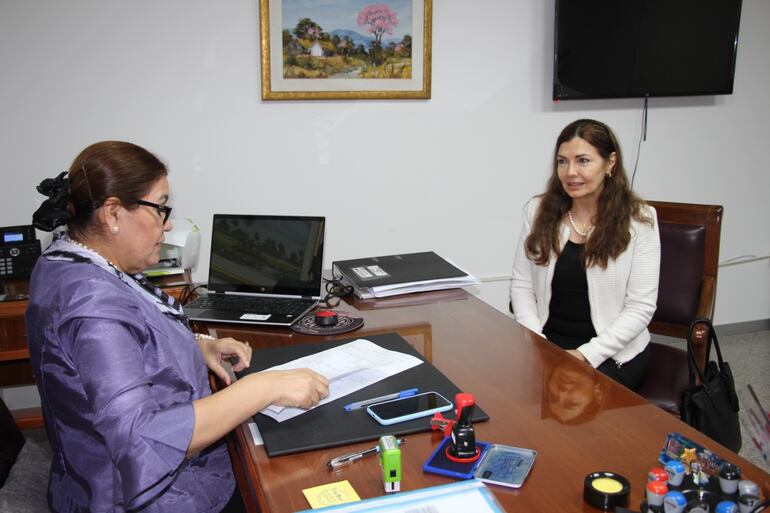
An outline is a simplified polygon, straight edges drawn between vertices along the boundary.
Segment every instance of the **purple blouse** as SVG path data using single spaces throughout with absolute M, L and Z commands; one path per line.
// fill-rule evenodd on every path
M 192 401 L 211 394 L 204 362 L 191 332 L 179 321 L 161 312 L 147 295 L 128 286 L 113 273 L 94 264 L 48 259 L 42 256 L 35 267 L 30 284 L 30 300 L 26 315 L 30 356 L 42 402 L 45 423 L 53 454 L 48 493 L 49 506 L 55 513 L 97 511 L 121 512 L 141 508 L 142 513 L 169 512 L 219 512 L 227 503 L 235 487 L 230 460 L 222 440 L 190 459 L 185 457 L 195 422 Z M 73 251 L 73 244 L 56 240 L 50 247 Z

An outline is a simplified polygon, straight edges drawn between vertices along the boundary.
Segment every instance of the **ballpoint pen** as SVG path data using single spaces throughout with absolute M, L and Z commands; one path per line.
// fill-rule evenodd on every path
M 364 400 L 348 404 L 344 406 L 344 411 L 348 412 L 376 403 L 394 399 L 412 396 L 418 392 L 418 388 L 413 388 L 398 392 Z
M 339 456 L 332 459 L 327 462 L 327 467 L 332 469 L 349 464 L 370 454 L 374 454 L 379 452 L 379 445 L 367 449 Z M 397 439 L 398 446 L 405 444 L 405 439 Z

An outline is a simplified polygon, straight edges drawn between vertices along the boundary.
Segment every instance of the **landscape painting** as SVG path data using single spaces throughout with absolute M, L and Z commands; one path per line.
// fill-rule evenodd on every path
M 262 60 L 263 99 L 303 99 L 430 98 L 430 70 L 431 0 L 261 0 Z

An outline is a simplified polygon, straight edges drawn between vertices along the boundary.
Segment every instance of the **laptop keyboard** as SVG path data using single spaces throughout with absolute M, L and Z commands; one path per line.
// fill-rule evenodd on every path
M 201 297 L 185 306 L 192 308 L 224 310 L 241 310 L 245 312 L 258 313 L 287 314 L 285 315 L 300 315 L 316 301 L 316 300 L 269 298 L 223 295 L 209 295 Z

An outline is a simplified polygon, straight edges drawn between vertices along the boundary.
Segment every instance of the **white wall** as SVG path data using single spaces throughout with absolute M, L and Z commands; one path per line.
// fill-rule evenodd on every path
M 507 306 L 507 282 L 524 201 L 544 188 L 553 141 L 562 127 L 578 117 L 594 117 L 610 123 L 622 141 L 628 168 L 633 166 L 640 131 L 642 99 L 552 103 L 551 95 L 553 1 L 533 0 L 434 1 L 433 25 L 433 93 L 430 101 L 339 101 L 268 103 L 260 101 L 258 0 L 168 0 L 104 1 L 4 0 L 0 1 L 0 225 L 27 224 L 42 198 L 33 188 L 41 179 L 65 170 L 82 147 L 104 138 L 130 140 L 155 152 L 170 165 L 175 215 L 193 218 L 203 230 L 203 251 L 195 279 L 206 280 L 211 216 L 214 212 L 313 214 L 328 216 L 326 268 L 335 259 L 433 249 L 483 278 L 503 277 L 479 288 L 481 298 L 504 311 Z M 744 0 L 735 89 L 731 96 L 650 100 L 648 139 L 643 145 L 635 187 L 643 197 L 661 200 L 723 204 L 722 258 L 770 253 L 770 173 L 767 168 L 770 112 L 768 49 L 770 45 L 770 4 L 765 0 Z M 716 313 L 719 324 L 770 318 L 770 260 L 721 268 Z

